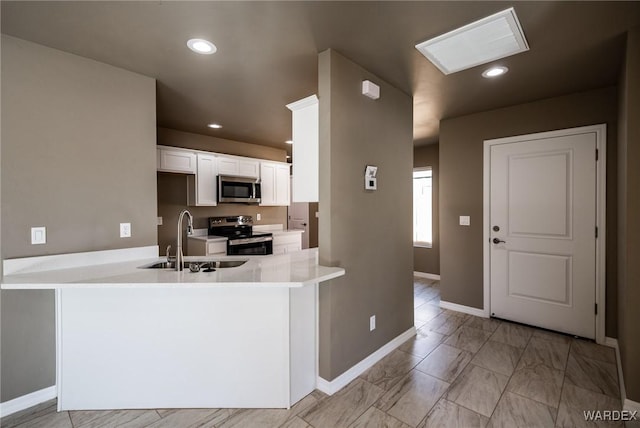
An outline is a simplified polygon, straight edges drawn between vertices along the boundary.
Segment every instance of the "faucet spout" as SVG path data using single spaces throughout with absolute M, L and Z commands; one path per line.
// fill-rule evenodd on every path
M 182 249 L 182 232 L 183 228 L 182 224 L 184 216 L 186 215 L 188 219 L 187 230 L 187 235 L 192 235 L 193 231 L 193 217 L 189 211 L 185 209 L 179 215 L 177 226 L 177 237 L 176 260 L 176 271 L 181 271 L 184 267 L 184 257 Z

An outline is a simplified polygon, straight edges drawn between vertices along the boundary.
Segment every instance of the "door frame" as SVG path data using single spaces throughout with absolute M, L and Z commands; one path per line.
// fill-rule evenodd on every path
M 596 240 L 595 269 L 596 280 L 595 285 L 595 302 L 598 308 L 596 316 L 596 343 L 605 344 L 606 278 L 606 265 L 605 261 L 606 249 L 606 124 L 579 127 L 493 139 L 484 140 L 483 167 L 483 294 L 484 316 L 489 317 L 491 313 L 490 302 L 491 285 L 490 254 L 491 249 L 490 238 L 490 207 L 491 147 L 495 145 L 589 133 L 596 133 L 596 148 L 598 152 L 598 159 L 596 165 L 596 224 L 598 235 Z

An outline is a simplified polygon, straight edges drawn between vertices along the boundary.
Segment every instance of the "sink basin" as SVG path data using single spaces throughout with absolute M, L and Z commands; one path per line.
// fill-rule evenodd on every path
M 246 260 L 226 260 L 224 261 L 219 261 L 215 262 L 216 264 L 215 268 L 231 268 L 240 266 L 246 263 Z
M 206 271 L 210 272 L 216 269 L 220 269 L 237 267 L 245 264 L 248 260 L 234 260 L 212 261 L 194 260 L 185 262 L 185 270 L 189 270 L 190 265 L 198 265 L 200 271 Z M 175 269 L 175 262 L 168 262 L 164 261 L 162 262 L 156 262 L 148 265 L 142 266 L 139 268 L 152 269 Z
M 142 266 L 139 268 L 158 269 L 175 269 L 175 262 L 159 262 L 148 265 Z

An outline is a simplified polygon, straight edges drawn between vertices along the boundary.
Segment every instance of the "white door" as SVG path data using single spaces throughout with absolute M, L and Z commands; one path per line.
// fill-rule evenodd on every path
M 309 248 L 309 204 L 305 202 L 291 202 L 288 212 L 288 229 L 295 230 L 305 230 L 301 237 L 302 241 L 302 249 L 306 249 Z
M 596 133 L 583 133 L 545 138 L 523 136 L 521 141 L 492 145 L 490 153 L 490 263 L 491 315 L 498 317 L 589 338 L 595 338 L 596 256 Z

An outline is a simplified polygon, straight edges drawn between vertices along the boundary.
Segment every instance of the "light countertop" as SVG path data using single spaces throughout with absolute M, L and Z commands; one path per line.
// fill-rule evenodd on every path
M 188 268 L 180 272 L 168 269 L 145 269 L 140 267 L 156 262 L 166 261 L 166 258 L 149 258 L 113 263 L 25 273 L 16 273 L 2 277 L 2 289 L 49 289 L 72 288 L 125 287 L 152 288 L 183 287 L 241 286 L 260 287 L 300 287 L 306 284 L 325 281 L 345 274 L 344 268 L 319 266 L 318 261 L 318 250 L 315 248 L 281 255 L 255 256 L 223 256 L 201 257 L 197 256 L 185 257 L 185 261 L 240 260 L 248 260 L 244 265 L 232 268 L 221 268 L 213 272 L 190 272 Z
M 217 236 L 213 235 L 203 235 L 193 236 L 187 236 L 188 240 L 189 239 L 214 242 L 222 242 L 227 241 L 228 238 L 226 237 Z

